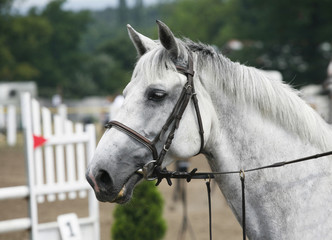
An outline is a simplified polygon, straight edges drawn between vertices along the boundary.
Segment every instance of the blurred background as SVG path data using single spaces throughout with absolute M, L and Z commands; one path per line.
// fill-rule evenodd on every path
M 176 36 L 181 36 L 213 45 L 232 60 L 267 70 L 271 69 L 280 71 L 285 81 L 298 88 L 311 83 L 321 84 L 325 79 L 327 66 L 331 57 L 332 25 L 332 0 L 295 0 L 291 4 L 286 0 L 133 0 L 84 1 L 72 0 L 40 1 L 34 0 L 0 0 L 0 81 L 12 82 L 19 81 L 36 81 L 39 97 L 52 97 L 55 93 L 65 98 L 80 98 L 94 95 L 103 96 L 119 93 L 128 82 L 136 59 L 136 53 L 127 35 L 126 24 L 131 24 L 135 29 L 148 36 L 157 38 L 156 18 L 164 21 L 173 31 Z
M 158 35 L 155 20 L 159 19 L 166 23 L 177 37 L 187 37 L 193 40 L 212 45 L 231 60 L 262 69 L 280 72 L 284 81 L 301 90 L 307 100 L 327 121 L 332 122 L 332 104 L 329 105 L 329 85 L 332 81 L 332 64 L 328 74 L 327 69 L 332 56 L 332 0 L 326 0 L 234 0 L 54 0 L 0 0 L 0 187 L 7 187 L 26 183 L 22 134 L 18 131 L 13 144 L 7 144 L 8 131 L 6 127 L 11 121 L 3 118 L 9 111 L 9 105 L 16 106 L 17 115 L 18 130 L 20 129 L 19 102 L 20 92 L 28 91 L 45 106 L 71 120 L 98 124 L 98 140 L 103 132 L 103 124 L 112 117 L 112 110 L 116 108 L 115 104 L 125 85 L 129 82 L 136 60 L 136 52 L 127 34 L 126 24 L 131 24 L 136 30 L 149 37 L 156 39 Z M 208 229 L 207 201 L 204 182 L 196 182 L 188 185 L 188 215 L 194 231 L 200 239 L 207 239 Z M 226 239 L 241 239 L 241 229 L 228 207 L 219 190 L 214 187 L 214 235 Z M 182 222 L 181 205 L 174 200 L 175 189 L 162 184 L 160 189 L 165 199 L 165 217 L 167 221 L 168 229 L 165 239 L 176 239 Z M 101 212 L 101 239 L 110 239 L 110 227 L 113 221 L 113 204 L 100 204 Z M 17 208 L 18 204 L 14 202 L 6 202 L 0 206 L 0 218 L 4 218 L 12 213 L 9 207 Z M 191 161 L 193 167 L 208 171 L 208 164 L 200 156 Z M 28 239 L 28 233 L 24 235 L 0 236 L 0 239 Z M 55 208 L 45 204 L 45 217 Z M 76 204 L 71 202 L 69 210 Z M 19 211 L 27 213 L 27 208 Z

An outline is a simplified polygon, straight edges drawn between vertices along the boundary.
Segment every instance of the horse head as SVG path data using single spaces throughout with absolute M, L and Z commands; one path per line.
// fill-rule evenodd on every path
M 193 95 L 193 92 L 187 94 L 187 89 L 192 87 L 188 82 L 187 78 L 192 77 L 193 73 L 187 71 L 190 61 L 194 61 L 195 57 L 181 41 L 177 39 L 164 23 L 157 21 L 159 32 L 159 40 L 155 41 L 137 32 L 129 25 L 127 26 L 129 35 L 137 51 L 139 57 L 130 82 L 126 87 L 123 93 L 125 98 L 122 108 L 111 123 L 98 144 L 96 151 L 87 171 L 87 179 L 93 188 L 97 198 L 101 201 L 124 203 L 130 200 L 135 186 L 143 177 L 140 171 L 151 162 L 155 163 L 163 151 L 163 161 L 159 163 L 164 167 L 170 163 L 176 158 L 188 158 L 200 152 L 204 145 L 204 141 L 202 129 L 205 131 L 204 135 L 208 135 L 211 125 L 211 120 L 208 113 L 209 102 L 200 82 L 193 78 L 198 90 L 196 94 L 200 104 L 204 104 L 202 111 L 203 120 L 197 119 L 197 107 L 190 103 L 192 99 L 188 97 L 188 107 L 181 107 L 180 99 L 185 98 L 185 94 Z M 167 140 L 172 142 L 169 149 L 165 149 Z M 181 116 L 175 112 L 179 109 L 184 112 Z M 176 132 L 171 131 L 176 128 Z

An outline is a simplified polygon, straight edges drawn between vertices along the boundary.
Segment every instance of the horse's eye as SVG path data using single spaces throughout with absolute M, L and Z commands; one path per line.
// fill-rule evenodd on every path
M 162 101 L 167 95 L 167 93 L 166 92 L 162 90 L 158 90 L 154 89 L 155 90 L 151 90 L 148 94 L 148 99 L 154 101 Z

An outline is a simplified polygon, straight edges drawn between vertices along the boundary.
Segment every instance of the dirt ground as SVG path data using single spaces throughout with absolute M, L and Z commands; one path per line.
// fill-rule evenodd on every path
M 181 240 L 192 239 L 202 240 L 209 239 L 208 212 L 208 203 L 206 189 L 206 185 L 204 180 L 193 180 L 188 184 L 184 183 L 187 195 L 188 223 L 189 226 Z M 213 215 L 212 223 L 213 239 L 225 239 L 229 240 L 242 239 L 242 230 L 226 203 L 218 187 L 212 182 L 212 211 Z M 0 187 L 6 187 L 24 185 L 26 184 L 26 178 L 24 156 L 22 143 L 15 147 L 8 147 L 3 145 L 0 140 Z M 184 214 L 181 200 L 174 201 L 173 197 L 175 189 L 175 181 L 171 188 L 164 182 L 158 187 L 165 199 L 164 216 L 167 222 L 167 232 L 164 239 L 169 240 L 180 239 L 179 234 L 182 228 Z M 87 200 L 83 199 L 76 199 L 39 204 L 39 216 L 40 222 L 52 221 L 56 221 L 56 216 L 60 214 L 75 212 L 80 216 L 87 216 L 88 211 Z M 6 220 L 17 217 L 26 217 L 28 213 L 27 204 L 27 200 L 12 200 L 10 201 L 0 201 L 0 220 Z M 110 240 L 110 230 L 113 219 L 112 212 L 115 205 L 108 203 L 100 203 L 101 240 Z M 29 235 L 27 231 L 15 233 L 0 234 L 0 240 L 23 240 L 28 239 Z M 196 167 L 201 171 L 210 170 L 203 156 L 199 156 L 191 160 L 190 165 L 190 169 Z

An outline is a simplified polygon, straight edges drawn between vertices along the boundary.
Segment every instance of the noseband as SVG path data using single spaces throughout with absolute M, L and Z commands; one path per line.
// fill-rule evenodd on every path
M 177 71 L 187 77 L 187 81 L 184 86 L 179 98 L 166 122 L 157 136 L 151 141 L 134 130 L 123 124 L 117 121 L 111 121 L 104 126 L 108 128 L 114 127 L 119 130 L 125 133 L 132 138 L 143 145 L 151 151 L 154 160 L 146 164 L 140 172 L 147 179 L 154 179 L 153 173 L 156 168 L 161 166 L 163 162 L 164 158 L 170 147 L 174 138 L 175 132 L 178 128 L 184 112 L 189 103 L 190 99 L 192 99 L 195 109 L 199 128 L 199 132 L 201 140 L 201 144 L 199 154 L 202 150 L 204 145 L 204 134 L 202 121 L 197 98 L 194 86 L 193 78 L 194 74 L 192 54 L 189 50 L 188 63 L 188 67 L 176 66 Z M 170 128 L 167 139 L 164 143 L 163 147 L 159 154 L 155 146 L 158 142 L 162 140 L 164 135 L 169 129 Z

